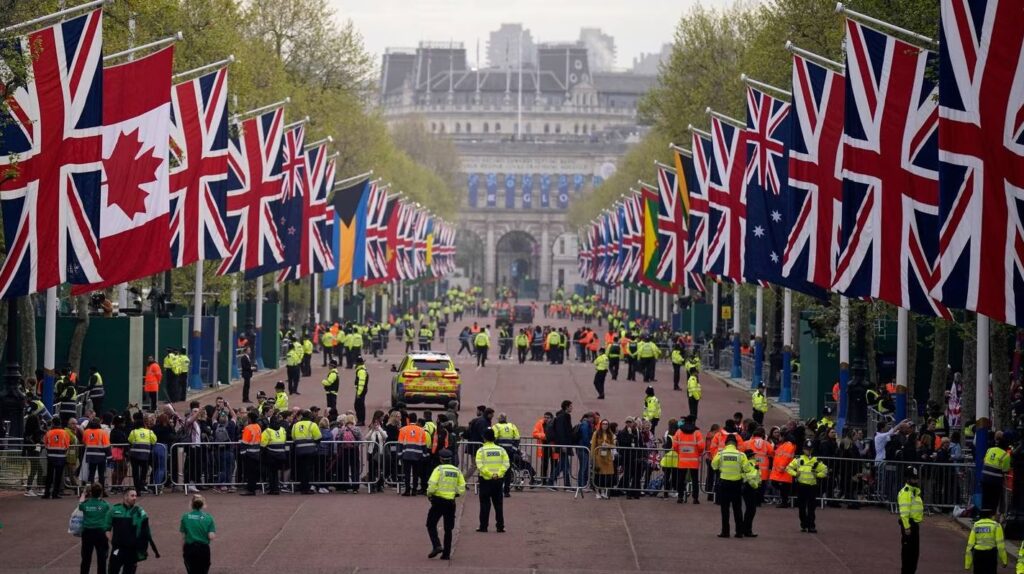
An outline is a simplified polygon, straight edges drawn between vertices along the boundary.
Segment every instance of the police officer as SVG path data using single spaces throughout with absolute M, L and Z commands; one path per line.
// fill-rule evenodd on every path
M 495 444 L 495 432 L 493 428 L 488 428 L 484 433 L 484 444 L 477 451 L 475 461 L 480 477 L 479 493 L 480 499 L 480 526 L 476 532 L 487 532 L 492 504 L 495 511 L 496 531 L 500 533 L 504 532 L 503 498 L 502 497 L 504 478 L 510 467 L 510 463 L 508 455 L 504 448 Z
M 243 429 L 240 444 L 240 451 L 246 483 L 246 490 L 240 494 L 244 496 L 254 496 L 259 476 L 260 453 L 263 429 L 258 423 L 259 413 L 250 409 L 247 415 L 248 424 Z
M 477 365 L 480 367 L 485 367 L 489 348 L 489 333 L 488 335 L 489 324 L 485 328 L 480 330 L 474 337 L 474 345 L 477 357 Z
M 269 477 L 269 495 L 280 495 L 279 471 L 284 468 L 287 460 L 287 431 L 283 428 L 280 416 L 275 413 L 272 417 L 268 428 L 264 429 L 261 436 L 261 446 L 265 451 L 265 460 L 267 464 L 267 470 Z
M 682 346 L 677 343 L 674 347 L 670 355 L 673 371 L 673 390 L 681 390 L 679 386 L 681 371 L 684 364 L 684 359 L 682 351 Z
M 595 372 L 593 384 L 598 394 L 598 399 L 604 399 L 604 389 L 606 377 L 609 369 L 609 358 L 603 349 L 598 349 L 596 357 L 593 362 L 595 368 Z
M 336 339 L 334 333 L 332 333 L 330 329 L 325 329 L 321 338 L 322 349 L 323 367 L 328 367 L 330 359 L 333 354 Z
M 899 492 L 897 498 L 901 531 L 901 552 L 902 574 L 912 574 L 916 572 L 919 556 L 920 525 L 923 520 L 923 502 L 919 485 L 918 471 L 916 467 L 908 467 L 905 476 L 906 484 Z
M 1010 468 L 1011 457 L 1008 451 L 1010 444 L 1008 436 L 1002 435 L 997 440 L 996 444 L 988 448 L 984 457 L 981 485 L 982 497 L 982 508 L 998 508 L 1000 498 L 1003 492 L 1004 477 Z
M 721 530 L 718 538 L 729 538 L 729 511 L 731 506 L 735 525 L 735 538 L 742 538 L 744 534 L 741 498 L 742 494 L 741 490 L 744 476 L 751 471 L 752 465 L 744 454 L 738 451 L 736 434 L 731 433 L 726 437 L 726 446 L 716 454 L 712 461 L 712 469 L 718 472 L 719 483 L 716 499 L 721 508 Z
M 355 379 L 354 383 L 355 387 L 354 410 L 356 415 L 358 426 L 365 426 L 366 413 L 365 400 L 368 389 L 368 372 L 364 364 L 364 360 L 361 356 L 356 358 Z
M 494 431 L 496 444 L 504 448 L 509 457 L 510 462 L 520 455 L 519 450 L 521 434 L 518 428 L 515 424 L 508 422 L 506 413 L 500 413 L 498 416 L 498 422 L 492 427 Z M 508 471 L 505 475 L 504 486 L 504 497 L 509 498 L 513 473 Z
M 339 363 L 334 359 L 330 359 L 330 369 L 325 377 L 322 381 L 326 396 L 326 403 L 329 411 L 337 409 L 337 398 L 340 385 L 340 381 L 337 369 Z
M 77 415 L 77 405 L 78 395 L 74 384 L 69 378 L 67 368 L 61 370 L 61 376 L 57 381 L 55 385 L 55 399 L 58 404 L 58 411 L 60 418 L 61 426 L 66 426 L 69 420 Z
M 997 556 L 1005 568 L 1008 562 L 1004 541 L 1004 533 L 1001 525 L 991 518 L 995 512 L 991 509 L 987 508 L 980 511 L 980 519 L 975 522 L 969 535 L 965 553 L 965 569 L 972 569 L 977 574 L 995 574 L 997 570 Z
M 140 495 L 144 492 L 147 484 L 147 476 L 152 456 L 152 450 L 157 441 L 155 433 L 146 426 L 144 418 L 141 412 L 137 412 L 133 415 L 135 428 L 128 435 L 130 464 L 136 492 Z
M 297 393 L 298 386 L 301 373 L 301 367 L 303 356 L 301 345 L 297 341 L 289 345 L 289 349 L 286 353 L 286 371 L 288 394 Z
M 660 401 L 655 395 L 653 387 L 648 385 L 645 392 L 643 418 L 651 423 L 651 433 L 654 434 L 662 412 Z
M 420 349 L 430 351 L 433 337 L 433 330 L 427 325 L 421 325 L 418 332 Z
M 752 530 L 752 525 L 757 509 L 761 501 L 761 474 L 759 466 L 757 462 L 755 450 L 750 449 L 746 449 L 745 455 L 750 463 L 751 468 L 743 474 L 742 496 L 744 507 L 742 530 L 744 536 L 753 538 L 758 536 Z
M 301 376 L 306 377 L 311 376 L 311 359 L 314 349 L 312 341 L 308 334 L 303 336 L 302 347 Z
M 752 419 L 761 426 L 764 422 L 764 417 L 768 410 L 768 401 L 766 396 L 764 383 L 761 383 L 752 395 Z
M 318 425 L 314 423 L 311 411 L 305 409 L 301 414 L 301 420 L 295 423 L 291 430 L 295 459 L 295 471 L 299 484 L 299 490 L 301 494 L 306 495 L 314 494 L 316 490 L 309 487 L 318 449 L 318 442 L 323 437 Z
M 816 533 L 815 512 L 818 494 L 818 481 L 824 478 L 827 474 L 827 467 L 815 457 L 811 455 L 814 445 L 813 441 L 809 439 L 803 444 L 803 454 L 789 463 L 786 470 L 788 474 L 796 479 L 797 501 L 802 532 Z
M 696 419 L 698 415 L 699 402 L 702 395 L 701 388 L 696 367 L 691 367 L 688 372 L 687 390 L 689 411 L 689 415 Z
M 289 407 L 289 400 L 288 393 L 285 392 L 285 383 L 279 380 L 275 385 L 275 398 L 273 406 L 276 411 L 281 412 L 287 411 Z
M 612 380 L 617 380 L 621 356 L 621 345 L 618 336 L 614 336 L 612 340 L 608 345 L 605 351 L 609 362 L 608 369 L 611 376 Z
M 88 383 L 88 391 L 90 400 L 92 404 L 93 411 L 99 416 L 103 414 L 103 405 L 105 397 L 105 388 L 102 376 L 99 372 L 96 366 L 90 366 L 90 377 Z
M 433 558 L 439 555 L 442 560 L 450 560 L 452 537 L 455 522 L 456 506 L 455 499 L 465 493 L 466 486 L 465 479 L 460 470 L 451 464 L 452 460 L 452 451 L 443 448 L 439 453 L 440 465 L 435 468 L 428 480 L 427 493 L 431 506 L 428 512 L 426 525 L 432 546 L 432 550 L 427 558 Z M 437 532 L 438 521 L 444 520 L 444 536 L 443 547 Z

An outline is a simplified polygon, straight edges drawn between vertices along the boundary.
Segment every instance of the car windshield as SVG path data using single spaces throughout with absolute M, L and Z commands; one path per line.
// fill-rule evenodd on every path
M 412 368 L 416 370 L 427 371 L 439 371 L 448 370 L 449 361 L 434 359 L 414 359 L 413 361 Z

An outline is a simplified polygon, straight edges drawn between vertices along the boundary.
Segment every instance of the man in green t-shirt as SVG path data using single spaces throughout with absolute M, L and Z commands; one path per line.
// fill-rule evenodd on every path
M 183 557 L 186 570 L 190 573 L 208 573 L 211 563 L 210 542 L 216 538 L 216 529 L 213 516 L 203 510 L 205 506 L 205 498 L 200 495 L 194 495 L 191 504 L 192 510 L 182 515 L 179 530 L 182 534 L 183 544 Z
M 82 541 L 81 556 L 81 571 L 88 572 L 92 562 L 92 554 L 95 549 L 98 572 L 107 573 L 107 559 L 109 548 L 106 532 L 110 529 L 110 504 L 102 498 L 103 492 L 103 486 L 97 483 L 92 483 L 82 494 L 78 508 L 83 514 L 81 537 Z

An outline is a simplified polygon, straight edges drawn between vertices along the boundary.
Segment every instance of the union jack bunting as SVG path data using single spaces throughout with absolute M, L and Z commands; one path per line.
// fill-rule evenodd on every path
M 419 213 L 414 206 L 403 201 L 400 208 L 395 249 L 398 274 L 400 280 L 410 280 L 415 278 L 412 253 L 413 247 L 413 234 Z
M 621 281 L 631 283 L 639 283 L 641 278 L 642 251 L 644 238 L 642 204 L 639 195 L 632 194 L 623 200 L 624 218 L 622 227 L 625 238 L 624 243 L 626 252 Z
M 743 281 L 743 258 L 746 217 L 745 187 L 743 183 L 745 155 L 744 130 L 713 116 L 711 122 L 711 132 L 713 148 L 711 175 L 708 188 L 710 210 L 717 213 L 717 226 L 709 228 L 708 248 L 705 263 L 705 272 L 713 276 L 736 282 Z
M 792 80 L 792 119 L 790 123 L 789 173 L 789 194 L 785 216 L 792 224 L 783 256 L 783 276 L 792 279 L 804 279 L 823 289 L 832 289 L 837 258 L 842 196 L 842 142 L 844 114 L 845 78 L 843 74 L 818 65 L 796 54 L 793 59 Z
M 227 69 L 223 68 L 209 74 L 175 85 L 172 91 L 172 112 L 170 136 L 171 165 L 170 170 L 171 248 L 172 260 L 176 267 L 183 267 L 200 260 L 220 260 L 228 254 L 228 228 L 225 217 L 228 169 L 227 90 Z
M 413 269 L 415 278 L 425 277 L 427 270 L 426 256 L 427 252 L 427 238 L 432 229 L 432 216 L 420 211 L 414 230 L 413 253 Z
M 363 281 L 363 285 L 370 285 L 386 281 L 387 269 L 387 260 L 386 245 L 388 196 L 386 192 L 387 187 L 375 184 L 371 187 L 367 214 L 366 259 L 367 274 Z
M 585 280 L 590 280 L 591 276 L 592 253 L 590 241 L 589 226 L 577 231 L 577 238 L 579 247 L 577 260 L 580 277 Z
M 689 193 L 689 217 L 687 239 L 687 247 L 684 262 L 684 267 L 688 273 L 700 276 L 704 273 L 709 230 L 712 223 L 708 196 L 713 148 L 710 140 L 695 132 L 692 135 L 692 159 L 676 152 L 677 173 L 680 168 L 687 174 L 686 180 Z M 718 221 L 713 223 L 717 227 Z
M 942 27 L 939 98 L 939 145 L 940 221 L 938 279 L 931 293 L 948 306 L 971 309 L 1005 323 L 1024 327 L 1024 318 L 1017 310 L 1024 307 L 1024 130 L 1024 60 L 1021 49 L 1024 44 L 1024 5 L 1014 0 L 943 0 L 941 4 Z
M 40 292 L 64 282 L 93 284 L 101 279 L 98 271 L 102 173 L 102 73 L 101 69 L 102 15 L 100 9 L 32 33 L 26 37 L 0 40 L 0 46 L 32 61 L 27 83 L 17 88 L 8 98 L 8 106 L 0 118 L 4 136 L 0 140 L 0 175 L 14 175 L 0 180 L 0 195 L 7 257 L 0 268 L 0 299 Z M 10 69 L 1 60 L 0 69 Z
M 283 109 L 279 108 L 241 122 L 239 138 L 230 138 L 229 146 L 227 211 L 232 240 L 228 255 L 217 270 L 220 275 L 257 268 L 263 265 L 283 260 L 283 248 L 272 208 L 272 203 L 281 201 L 283 194 L 283 179 L 281 174 L 283 127 Z
M 610 284 L 611 266 L 612 255 L 615 248 L 611 242 L 611 234 L 609 228 L 609 217 L 607 212 L 598 215 L 596 226 L 596 240 L 595 255 L 597 266 L 595 280 L 604 285 Z
M 434 246 L 434 262 L 432 268 L 435 276 L 440 277 L 450 274 L 454 271 L 455 263 L 455 249 L 456 229 L 445 222 L 439 222 L 437 228 L 436 235 L 437 239 Z
M 932 54 L 848 18 L 846 41 L 846 111 L 844 123 L 842 225 L 835 289 L 850 297 L 873 297 L 921 313 L 950 317 L 945 306 L 928 296 L 939 280 L 933 266 L 938 254 L 938 164 L 937 141 L 938 114 L 934 83 L 925 75 Z
M 657 229 L 660 257 L 653 286 L 666 292 L 676 292 L 682 283 L 682 264 L 685 258 L 686 225 L 684 203 L 681 199 L 677 183 L 677 172 L 660 166 L 656 169 L 658 173 L 658 190 L 659 200 L 658 204 Z

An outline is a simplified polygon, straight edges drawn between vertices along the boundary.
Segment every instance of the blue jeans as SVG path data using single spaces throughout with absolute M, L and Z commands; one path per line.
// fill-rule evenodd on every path
M 226 446 L 221 448 L 218 454 L 219 464 L 218 482 L 222 484 L 229 484 L 234 482 L 234 477 L 235 455 L 232 448 Z
M 572 458 L 570 449 L 558 449 L 559 457 L 554 466 L 549 482 L 549 487 L 554 485 L 559 476 L 563 476 L 563 483 L 565 487 L 571 486 L 571 478 Z
M 577 472 L 577 487 L 582 488 L 589 485 L 590 463 L 590 452 L 587 450 L 579 450 L 579 466 Z

